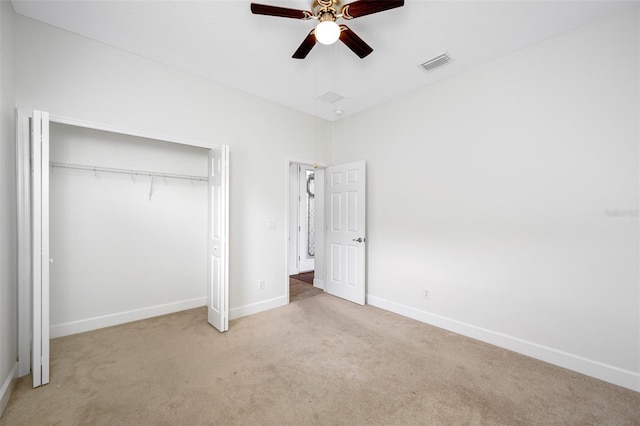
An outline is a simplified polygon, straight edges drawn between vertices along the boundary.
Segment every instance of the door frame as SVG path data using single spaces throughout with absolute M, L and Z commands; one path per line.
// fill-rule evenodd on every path
M 31 359 L 32 295 L 31 252 L 31 198 L 30 177 L 31 173 L 30 154 L 30 120 L 32 115 L 31 111 L 17 109 L 16 114 L 16 143 L 17 201 L 18 275 L 18 376 L 25 376 L 31 372 Z
M 289 285 L 290 255 L 291 257 L 289 238 L 291 237 L 290 232 L 291 217 L 290 212 L 291 184 L 291 180 L 290 165 L 297 164 L 308 166 L 314 166 L 318 170 L 324 171 L 328 165 L 324 163 L 317 163 L 313 161 L 286 157 L 285 160 L 285 217 L 284 234 L 285 250 L 284 263 L 285 279 L 283 285 L 286 301 L 286 305 L 290 303 Z M 316 213 L 320 212 L 321 220 L 316 221 L 316 253 L 315 264 L 314 287 L 324 290 L 325 275 L 324 260 L 324 235 L 325 231 L 324 210 L 324 187 L 320 184 L 322 191 L 317 191 L 319 179 L 316 179 L 316 194 L 322 197 L 320 201 L 316 197 Z M 317 269 L 320 264 L 320 270 Z M 317 207 L 320 203 L 320 208 Z
M 287 195 L 289 210 L 289 223 L 285 222 L 288 235 L 288 245 L 287 249 L 288 257 L 288 267 L 287 275 L 291 276 L 300 273 L 297 257 L 299 243 L 298 238 L 294 238 L 294 235 L 297 235 L 297 229 L 299 225 L 299 212 L 297 208 L 297 203 L 295 195 L 299 192 L 298 186 L 299 178 L 299 163 L 290 163 L 289 176 L 289 185 Z
M 18 277 L 18 376 L 25 376 L 31 372 L 32 304 L 32 278 L 31 267 L 32 263 L 31 254 L 31 183 L 30 124 L 29 120 L 33 118 L 33 110 L 21 108 L 16 108 L 16 162 L 17 184 Z M 76 119 L 49 113 L 49 122 L 143 138 L 151 139 L 211 150 L 212 146 L 192 140 L 130 129 L 94 122 Z

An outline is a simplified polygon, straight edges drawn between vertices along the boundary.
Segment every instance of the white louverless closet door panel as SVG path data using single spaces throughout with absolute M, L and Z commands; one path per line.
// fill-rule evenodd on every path
M 208 322 L 221 332 L 228 331 L 228 301 L 229 297 L 228 252 L 228 210 L 229 165 L 228 146 L 224 145 L 220 147 L 211 149 L 209 153 L 209 168 L 208 173 L 209 185 L 208 248 L 208 283 L 207 296 Z
M 49 383 L 49 266 L 50 262 L 49 253 L 49 116 L 47 112 L 33 111 L 32 123 L 31 151 L 32 159 L 32 268 L 33 286 L 32 290 L 33 300 L 32 310 L 33 318 L 32 362 L 33 388 Z

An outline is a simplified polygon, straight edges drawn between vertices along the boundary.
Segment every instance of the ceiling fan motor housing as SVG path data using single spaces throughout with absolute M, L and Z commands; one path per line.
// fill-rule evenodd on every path
M 318 17 L 318 21 L 320 22 L 324 22 L 329 21 L 334 22 L 336 21 L 336 17 L 334 13 L 330 11 L 326 12 L 322 11 L 324 12 L 320 12 L 320 14 Z
M 333 16 L 333 20 L 335 20 L 339 10 L 340 10 L 342 2 L 341 0 L 314 0 L 312 4 L 312 9 L 314 16 L 318 17 L 319 20 L 322 21 L 323 16 L 327 14 L 331 14 Z

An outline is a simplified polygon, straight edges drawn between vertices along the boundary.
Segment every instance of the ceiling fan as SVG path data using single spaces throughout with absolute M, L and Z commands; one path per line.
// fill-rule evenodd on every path
M 307 36 L 292 57 L 298 59 L 304 59 L 318 41 L 323 44 L 331 44 L 339 39 L 357 55 L 362 59 L 374 51 L 371 47 L 344 24 L 337 25 L 336 20 L 340 18 L 347 20 L 403 6 L 405 0 L 358 0 L 348 4 L 342 5 L 342 0 L 313 0 L 312 11 L 301 10 L 263 4 L 251 3 L 251 12 L 257 14 L 305 20 L 313 19 L 318 21 L 317 25 Z

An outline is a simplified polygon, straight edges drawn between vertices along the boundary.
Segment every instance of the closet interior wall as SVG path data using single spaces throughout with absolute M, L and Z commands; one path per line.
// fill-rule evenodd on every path
M 201 180 L 161 176 L 165 174 L 207 177 L 207 149 L 67 125 L 51 123 L 50 197 L 51 273 L 51 338 L 137 319 L 204 305 L 206 292 L 207 214 L 207 183 Z M 157 175 L 85 170 L 54 166 L 59 163 L 105 168 L 157 172 Z

